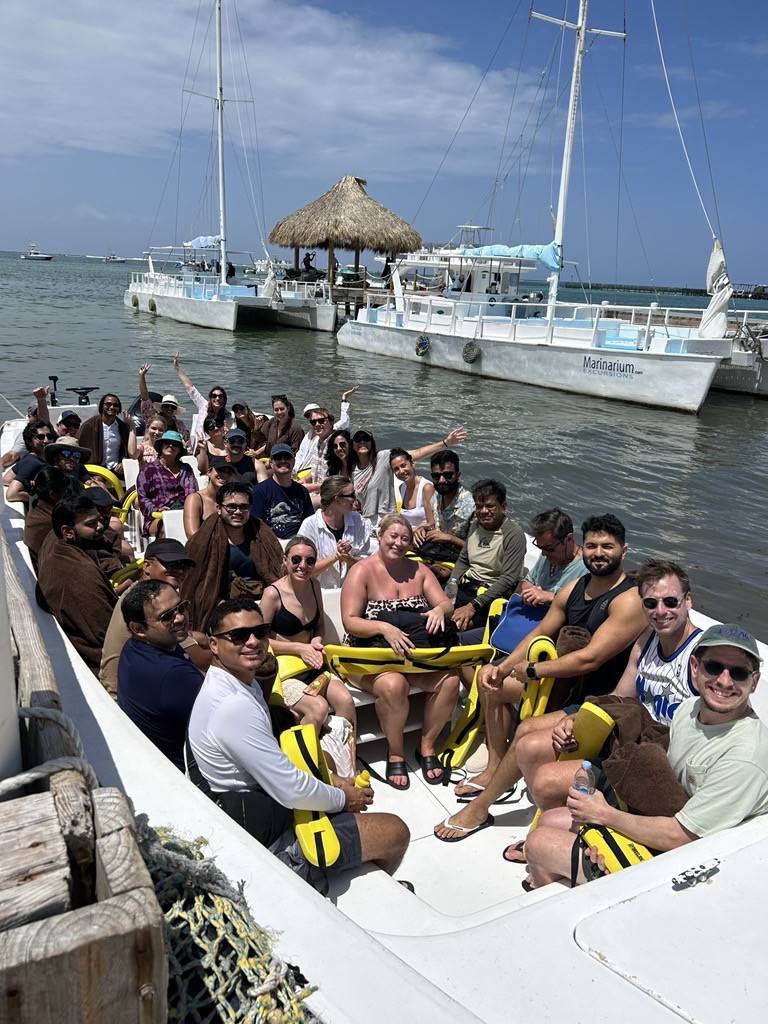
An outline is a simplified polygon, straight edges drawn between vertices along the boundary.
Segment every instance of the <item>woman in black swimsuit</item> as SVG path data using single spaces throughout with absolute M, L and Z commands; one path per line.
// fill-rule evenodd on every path
M 312 541 L 297 535 L 285 547 L 284 562 L 287 574 L 265 589 L 260 602 L 260 609 L 265 621 L 271 622 L 270 643 L 275 655 L 292 655 L 301 659 L 308 669 L 320 670 L 323 666 L 323 653 L 324 619 L 321 587 L 313 579 L 317 557 L 316 547 Z M 295 702 L 285 693 L 286 700 L 299 716 L 302 723 L 313 723 L 319 729 L 326 721 L 329 703 L 336 714 L 356 725 L 355 705 L 352 696 L 340 679 L 332 677 L 326 692 L 326 698 L 304 694 Z

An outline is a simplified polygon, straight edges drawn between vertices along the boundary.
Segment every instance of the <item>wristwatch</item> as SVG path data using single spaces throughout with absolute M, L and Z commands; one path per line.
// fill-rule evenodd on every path
M 535 670 L 536 668 L 536 663 L 532 662 L 529 662 L 526 667 L 526 674 L 527 678 L 534 680 L 539 678 L 538 677 Z

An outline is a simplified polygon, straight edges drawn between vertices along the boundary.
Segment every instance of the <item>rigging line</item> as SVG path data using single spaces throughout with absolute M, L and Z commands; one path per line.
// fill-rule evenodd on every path
M 523 0 L 519 0 L 501 35 L 494 51 L 461 118 L 432 178 L 422 199 L 414 214 L 410 219 L 411 224 L 415 222 L 433 186 L 453 146 L 495 59 Z
M 623 41 L 622 72 L 620 98 L 620 125 L 618 155 L 618 165 L 620 170 L 623 163 L 624 105 L 625 101 L 627 38 L 626 11 L 626 2 L 623 11 Z M 621 200 L 621 177 L 618 173 L 617 178 L 616 219 L 614 275 L 614 279 L 617 283 L 619 279 L 618 265 L 619 259 Z
M 691 178 L 704 216 L 713 237 L 715 237 L 715 232 L 713 228 L 702 197 L 690 159 L 675 105 L 660 37 L 655 7 L 655 0 L 650 0 L 651 9 L 659 53 L 666 86 L 672 109 L 673 114 L 679 137 Z
M 651 284 L 656 289 L 656 284 L 650 264 L 639 221 L 624 172 L 622 163 L 618 159 L 618 150 L 612 127 L 609 119 L 604 97 L 597 76 L 592 67 L 597 92 L 600 98 L 610 139 L 617 159 L 620 180 L 624 187 L 641 250 Z M 655 289 L 654 294 L 657 301 L 661 302 L 661 297 L 659 292 Z
M 180 161 L 181 157 L 180 152 L 182 136 L 191 101 L 191 93 L 187 98 L 185 108 L 183 100 L 184 94 L 182 89 L 182 101 L 181 122 L 176 139 L 173 153 L 169 162 L 168 170 L 150 231 L 146 249 L 150 248 L 152 239 L 160 214 L 164 199 L 177 157 Z M 187 67 L 189 66 L 203 0 L 199 0 L 198 7 L 195 18 L 195 25 L 189 51 Z M 203 39 L 207 38 L 210 31 L 211 22 L 213 17 L 213 9 L 211 9 L 207 28 Z M 199 69 L 202 57 L 202 46 L 201 54 L 198 58 L 197 69 Z M 178 213 L 174 231 L 175 233 L 177 229 Z M 177 185 L 177 207 L 179 188 Z M 185 69 L 185 82 L 187 73 Z
M 235 155 L 251 216 L 255 225 L 260 243 L 267 258 L 270 258 L 265 244 L 263 226 L 260 218 L 255 193 L 251 165 L 248 155 L 253 146 L 253 139 L 250 117 L 243 118 L 242 103 L 247 102 L 253 103 L 253 95 L 251 91 L 249 99 L 238 102 L 236 106 L 238 125 L 242 150 L 242 166 L 240 157 L 235 150 Z M 247 66 L 239 20 L 235 16 L 235 25 L 240 45 L 235 48 L 232 44 L 232 29 L 227 16 L 227 34 L 233 82 L 238 82 L 243 78 L 247 80 Z M 234 70 L 235 53 L 236 51 L 241 75 L 235 76 Z M 248 130 L 248 142 L 246 143 L 246 126 Z M 245 169 L 243 174 L 243 164 Z
M 584 198 L 585 234 L 585 241 L 587 260 L 587 275 L 591 286 L 592 277 L 591 264 L 591 252 L 589 226 L 589 215 L 585 150 L 584 135 L 584 123 L 583 104 L 579 104 L 579 118 L 581 141 L 582 175 Z
M 254 215 L 261 245 L 267 259 L 271 259 L 265 236 L 265 225 L 266 219 L 263 186 L 263 177 L 261 167 L 261 157 L 259 141 L 258 125 L 254 103 L 252 125 L 249 120 L 251 144 L 256 160 L 256 178 L 258 186 L 258 202 L 253 192 L 253 186 L 250 182 Z M 241 45 L 242 57 L 245 79 L 247 83 L 250 96 L 253 100 L 254 93 L 249 68 L 244 49 L 244 36 L 240 22 L 239 11 L 236 2 L 233 2 L 234 17 Z
M 681 6 L 682 16 L 689 53 L 694 85 L 698 107 L 709 178 L 718 230 L 718 236 L 722 242 L 723 238 L 720 218 L 709 147 L 696 71 L 684 0 L 681 0 Z
M 494 184 L 494 190 L 489 207 L 488 221 L 491 226 L 493 222 L 493 210 L 496 193 L 502 170 L 504 155 L 521 74 L 523 60 L 526 48 L 531 19 L 529 17 L 526 22 L 526 26 L 522 45 L 509 105 L 507 118 L 502 139 Z
M 557 120 L 556 116 L 553 116 L 550 126 L 550 137 L 549 141 L 550 157 L 550 192 L 549 201 L 550 211 L 554 209 L 555 186 L 555 165 L 556 167 L 554 136 Z M 561 94 L 560 86 L 565 48 L 565 30 L 564 26 L 560 29 L 558 51 L 559 49 L 555 94 L 558 99 L 557 103 Z M 568 0 L 564 0 L 561 21 L 567 21 Z

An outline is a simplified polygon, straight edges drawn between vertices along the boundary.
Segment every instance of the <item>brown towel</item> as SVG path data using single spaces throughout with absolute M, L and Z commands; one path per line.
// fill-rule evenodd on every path
M 117 598 L 111 586 L 92 553 L 60 539 L 51 531 L 39 551 L 37 598 L 39 606 L 53 614 L 80 655 L 94 672 L 98 673 L 103 642 Z
M 53 507 L 49 502 L 39 499 L 26 515 L 24 525 L 23 540 L 29 551 L 33 567 L 37 572 L 38 556 L 43 543 L 52 529 L 51 515 Z
M 570 626 L 566 625 L 561 628 L 556 641 L 556 650 L 558 658 L 584 648 L 589 644 L 592 635 L 586 628 L 578 626 Z M 559 710 L 571 703 L 569 696 L 582 685 L 583 677 L 556 678 L 546 708 L 547 712 Z
M 103 428 L 101 416 L 97 414 L 85 421 L 81 426 L 78 432 L 78 438 L 79 444 L 91 450 L 91 464 L 104 465 Z M 122 418 L 118 417 L 115 421 L 120 438 L 120 447 L 118 455 L 118 462 L 126 458 L 130 431 L 128 426 Z
M 194 630 L 204 630 L 208 616 L 216 604 L 229 596 L 229 546 L 225 528 L 218 515 L 214 514 L 205 519 L 200 528 L 187 542 L 186 550 L 196 563 L 195 568 L 189 571 L 181 586 L 181 597 L 190 601 L 190 628 Z M 245 527 L 245 534 L 250 543 L 250 553 L 256 572 L 254 599 L 259 597 L 264 586 L 274 582 L 283 574 L 283 550 L 277 538 L 270 528 L 259 519 L 251 517 Z
M 586 699 L 601 708 L 614 718 L 616 726 L 608 741 L 609 753 L 601 765 L 613 790 L 624 802 L 630 812 L 650 816 L 674 816 L 685 804 L 689 798 L 673 772 L 666 755 L 669 743 L 669 727 L 655 721 L 637 698 L 603 695 Z

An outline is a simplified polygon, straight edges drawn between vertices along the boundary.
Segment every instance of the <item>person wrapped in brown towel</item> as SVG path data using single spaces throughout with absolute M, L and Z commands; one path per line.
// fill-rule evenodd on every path
M 250 515 L 252 490 L 241 483 L 233 482 L 222 486 L 216 494 L 216 513 L 208 517 L 186 544 L 187 551 L 196 564 L 182 583 L 181 597 L 190 601 L 190 623 L 192 629 L 202 630 L 212 610 L 219 601 L 233 597 L 250 597 L 257 601 L 265 586 L 271 584 L 283 574 L 283 551 L 278 539 L 269 527 L 257 518 Z
M 96 549 L 104 528 L 98 509 L 90 498 L 81 494 L 64 496 L 54 507 L 51 515 L 52 531 L 43 543 L 39 556 L 36 598 L 40 607 L 53 614 L 75 648 L 94 673 L 98 673 L 103 643 L 117 597 L 97 559 Z

